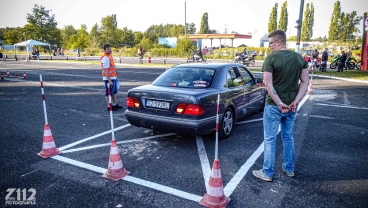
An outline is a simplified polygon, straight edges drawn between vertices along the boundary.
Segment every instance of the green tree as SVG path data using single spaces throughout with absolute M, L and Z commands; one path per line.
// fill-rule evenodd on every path
M 310 41 L 312 36 L 313 36 L 314 17 L 314 7 L 312 3 L 307 3 L 306 6 L 306 11 L 305 9 L 303 20 L 301 34 L 301 40 L 304 41 Z
M 6 28 L 5 32 L 4 33 L 4 39 L 6 44 L 12 45 L 25 40 L 24 28 L 16 27 L 18 28 Z
M 101 19 L 101 36 L 102 40 L 104 43 L 108 43 L 113 47 L 117 47 L 119 36 L 118 38 L 116 33 L 117 29 L 117 26 L 116 15 L 110 15 L 112 16 L 107 16 Z
M 288 1 L 285 1 L 282 6 L 280 16 L 278 27 L 279 30 L 283 30 L 285 32 L 287 31 L 288 19 L 287 2 Z
M 208 13 L 204 13 L 202 17 L 200 28 L 200 31 L 197 33 L 202 34 L 208 34 L 210 30 L 210 28 L 208 22 Z
M 146 51 L 147 51 L 153 47 L 153 42 L 149 39 L 145 37 L 140 41 L 139 45 L 142 46 L 143 50 Z
M 351 13 L 346 13 L 342 12 L 340 18 L 340 28 L 339 26 L 340 35 L 339 40 L 342 41 L 348 42 L 354 40 L 354 32 L 355 34 L 358 30 L 359 31 L 357 27 L 359 24 L 362 18 L 362 16 L 357 16 L 356 10 Z
M 137 31 L 135 32 L 134 33 L 134 45 L 139 44 L 141 40 L 142 40 L 144 36 L 142 32 L 138 31 Z
M 102 44 L 101 35 L 100 29 L 97 23 L 92 27 L 90 34 L 89 32 L 89 47 L 94 48 L 102 48 Z
M 270 14 L 268 26 L 268 33 L 270 33 L 276 30 L 277 28 L 277 10 L 278 4 L 276 3 L 272 9 L 271 13 Z
M 181 56 L 189 56 L 191 53 L 195 48 L 194 44 L 188 39 L 190 38 L 185 37 L 177 40 L 177 46 L 175 48 L 176 52 Z
M 328 35 L 328 40 L 330 41 L 339 40 L 339 23 L 341 12 L 341 10 L 340 1 L 336 1 L 334 5 L 334 7 L 332 15 L 330 19 L 330 23 Z
M 61 47 L 63 48 L 67 48 L 68 42 L 71 36 L 77 34 L 77 30 L 71 25 L 67 25 L 66 27 L 65 25 L 63 29 L 61 29 Z
M 78 48 L 83 49 L 88 47 L 89 45 L 89 35 L 87 31 L 87 26 L 83 24 L 80 29 L 77 30 L 77 33 L 72 35 L 69 40 L 68 43 L 67 47 L 70 49 L 74 48 Z
M 194 23 L 193 23 L 188 24 L 187 22 L 187 34 L 195 34 L 196 32 L 196 28 Z
M 55 19 L 55 15 L 50 15 L 50 10 L 46 10 L 44 6 L 35 4 L 33 10 L 32 8 L 32 13 L 27 13 L 27 23 L 25 26 L 25 32 L 27 33 L 27 37 L 29 37 L 36 40 L 48 42 L 50 44 L 54 44 L 59 45 L 61 41 L 60 31 L 57 27 L 57 23 Z
M 125 44 L 134 45 L 135 39 L 133 31 L 129 29 L 126 27 L 124 27 L 121 31 L 121 35 L 119 39 L 119 43 L 121 44 Z

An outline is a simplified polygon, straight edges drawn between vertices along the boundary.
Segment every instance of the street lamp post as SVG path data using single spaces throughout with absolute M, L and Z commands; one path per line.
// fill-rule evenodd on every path
M 302 19 L 303 14 L 304 0 L 301 0 L 300 5 L 299 18 L 296 22 L 297 25 L 295 26 L 297 29 L 297 36 L 296 45 L 296 49 L 295 51 L 299 53 L 300 53 L 300 37 L 301 33 Z

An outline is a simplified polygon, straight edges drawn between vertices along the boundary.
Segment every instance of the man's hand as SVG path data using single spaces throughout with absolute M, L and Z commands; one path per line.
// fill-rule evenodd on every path
M 278 105 L 279 110 L 283 113 L 287 113 L 292 109 L 290 107 L 283 103 L 280 105 Z
M 109 82 L 110 87 L 113 86 L 113 83 L 110 79 Z
M 297 102 L 294 100 L 289 106 L 290 109 L 294 112 L 296 112 L 299 102 Z

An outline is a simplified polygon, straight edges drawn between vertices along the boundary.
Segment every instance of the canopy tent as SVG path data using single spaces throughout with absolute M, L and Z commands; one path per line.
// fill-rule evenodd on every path
M 49 46 L 50 53 L 51 55 L 51 49 L 50 44 L 34 40 L 30 39 L 30 40 L 25 41 L 15 44 L 14 45 L 14 50 L 16 55 L 16 47 L 19 46 L 17 47 L 21 46 L 25 46 L 27 51 L 27 55 L 28 53 L 28 46 Z

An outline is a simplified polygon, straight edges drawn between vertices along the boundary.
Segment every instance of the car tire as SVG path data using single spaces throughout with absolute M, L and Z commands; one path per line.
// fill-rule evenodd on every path
M 231 134 L 234 126 L 234 114 L 232 109 L 231 108 L 227 108 L 224 113 L 221 121 L 219 125 L 219 137 L 220 139 L 224 139 L 228 138 Z

